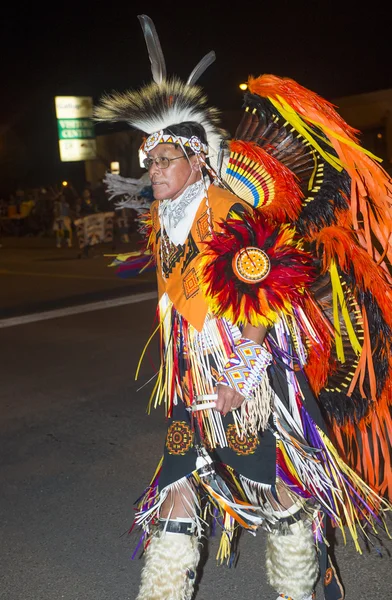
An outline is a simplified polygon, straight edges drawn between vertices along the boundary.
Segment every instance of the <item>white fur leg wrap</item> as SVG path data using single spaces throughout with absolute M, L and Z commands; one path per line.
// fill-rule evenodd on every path
M 191 600 L 196 576 L 196 569 L 200 558 L 199 541 L 197 537 L 184 534 L 160 533 L 153 537 L 146 551 L 145 565 L 142 571 L 141 584 L 137 600 Z
M 311 524 L 299 521 L 290 526 L 286 535 L 280 535 L 276 532 L 268 534 L 266 565 L 269 584 L 279 593 L 289 596 L 295 600 L 304 600 L 310 597 L 315 587 L 318 575 L 318 562 Z

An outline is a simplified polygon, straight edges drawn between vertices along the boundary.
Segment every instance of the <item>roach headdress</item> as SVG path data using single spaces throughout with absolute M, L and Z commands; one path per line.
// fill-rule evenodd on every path
M 144 132 L 147 136 L 140 149 L 144 155 L 160 143 L 178 143 L 182 148 L 197 154 L 203 153 L 209 160 L 210 164 L 214 167 L 218 159 L 221 142 L 227 136 L 219 126 L 219 111 L 215 108 L 207 106 L 207 99 L 200 87 L 195 84 L 207 67 L 215 61 L 215 54 L 212 50 L 200 60 L 185 83 L 176 77 L 167 78 L 165 60 L 153 21 L 146 15 L 138 15 L 141 24 L 150 59 L 153 81 L 138 90 L 106 95 L 102 98 L 100 104 L 95 110 L 96 121 L 126 122 L 134 128 Z M 183 133 L 181 129 L 182 124 L 187 125 Z M 192 129 L 194 124 L 198 126 L 193 133 Z M 200 125 L 204 132 L 200 136 Z M 175 125 L 175 132 L 171 129 Z

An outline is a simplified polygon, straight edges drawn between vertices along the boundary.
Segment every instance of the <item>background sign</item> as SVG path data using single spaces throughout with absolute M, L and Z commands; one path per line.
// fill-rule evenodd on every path
M 79 161 L 96 159 L 96 144 L 94 126 L 92 119 L 93 113 L 93 101 L 91 97 L 57 96 L 55 100 L 56 113 L 58 129 L 58 135 L 61 161 L 65 162 L 70 161 Z

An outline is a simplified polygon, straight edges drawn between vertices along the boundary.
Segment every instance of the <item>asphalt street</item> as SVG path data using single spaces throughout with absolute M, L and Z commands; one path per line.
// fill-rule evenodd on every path
M 143 348 L 153 329 L 156 299 L 139 295 L 154 291 L 155 279 L 146 273 L 145 280 L 125 281 L 116 279 L 100 249 L 93 257 L 82 259 L 37 241 L 33 243 L 3 240 L 0 252 L 0 305 L 3 324 L 7 319 L 61 307 L 85 305 L 107 299 L 108 308 L 0 327 L 0 523 L 0 600 L 135 600 L 143 561 L 132 557 L 138 541 L 137 535 L 128 535 L 134 512 L 134 503 L 148 484 L 161 455 L 165 426 L 163 414 L 160 408 L 147 415 L 146 408 L 157 364 L 157 347 L 154 338 L 143 362 L 139 378 L 135 381 L 136 368 Z M 206 548 L 196 600 L 236 600 L 240 598 L 275 600 L 277 596 L 266 583 L 264 566 L 265 536 L 261 532 L 256 536 L 243 534 L 237 566 L 231 569 L 215 562 L 219 539 L 212 538 Z M 335 555 L 346 589 L 346 600 L 392 600 L 392 543 L 383 533 L 368 552 L 362 542 L 363 555 L 357 552 L 349 538 L 346 545 L 339 530 L 334 543 Z M 110 300 L 133 296 L 135 302 L 111 307 Z
M 127 296 L 134 293 L 156 289 L 155 276 L 152 272 L 147 272 L 135 278 L 123 279 L 117 277 L 111 264 L 115 255 L 122 252 L 131 252 L 140 248 L 140 239 L 137 233 L 131 235 L 130 243 L 101 244 L 90 248 L 88 256 L 80 258 L 80 251 L 77 246 L 56 248 L 55 241 L 52 237 L 10 237 L 1 239 L 0 256 L 0 319 L 42 311 L 89 303 L 101 300 Z

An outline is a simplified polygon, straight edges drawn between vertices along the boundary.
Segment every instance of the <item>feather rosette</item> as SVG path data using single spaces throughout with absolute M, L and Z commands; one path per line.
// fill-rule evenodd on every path
M 303 250 L 293 228 L 286 224 L 277 226 L 270 222 L 260 213 L 255 211 L 251 214 L 246 213 L 240 217 L 233 217 L 219 224 L 220 228 L 206 244 L 200 265 L 201 269 L 200 278 L 203 292 L 215 316 L 228 318 L 231 322 L 240 324 L 248 322 L 255 326 L 262 325 L 269 325 L 277 320 L 282 312 L 292 313 L 295 306 L 302 303 L 306 287 L 314 280 L 315 273 L 310 254 Z

